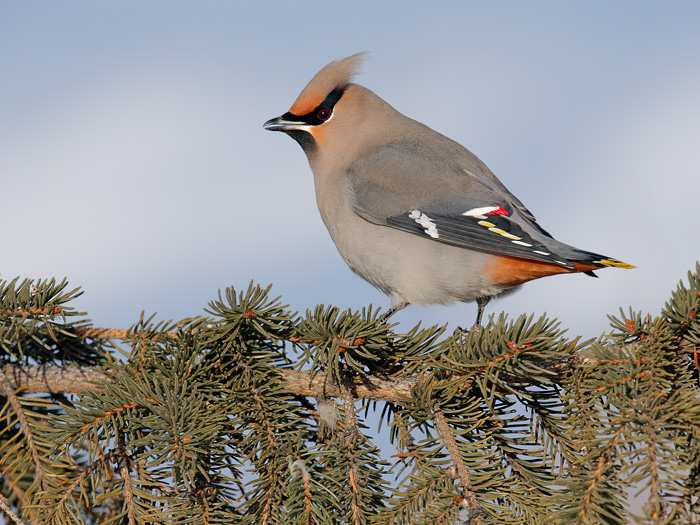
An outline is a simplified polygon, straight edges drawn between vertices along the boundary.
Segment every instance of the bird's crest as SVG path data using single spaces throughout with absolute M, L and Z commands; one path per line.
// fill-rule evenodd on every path
M 304 115 L 310 112 L 318 106 L 327 96 L 332 91 L 337 88 L 342 88 L 350 83 L 357 72 L 366 52 L 360 52 L 344 59 L 335 61 L 328 64 L 315 75 L 302 91 L 290 109 L 290 113 L 297 115 Z

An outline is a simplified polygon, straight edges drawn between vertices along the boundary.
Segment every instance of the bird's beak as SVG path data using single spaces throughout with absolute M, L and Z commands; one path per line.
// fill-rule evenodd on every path
M 286 131 L 298 129 L 303 129 L 308 127 L 307 123 L 298 120 L 294 120 L 285 115 L 275 118 L 271 119 L 264 123 L 263 127 L 267 130 L 274 131 Z

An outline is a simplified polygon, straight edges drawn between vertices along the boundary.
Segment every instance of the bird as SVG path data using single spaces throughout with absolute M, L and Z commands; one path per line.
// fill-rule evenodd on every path
M 313 173 L 316 198 L 320 214 L 338 251 L 352 271 L 392 298 L 384 320 L 408 305 L 447 304 L 476 301 L 478 309 L 473 329 L 480 329 L 484 310 L 491 298 L 508 295 L 530 280 L 558 274 L 581 273 L 597 277 L 592 271 L 606 267 L 635 268 L 614 258 L 579 249 L 556 240 L 536 222 L 535 216 L 505 186 L 477 156 L 458 143 L 423 124 L 404 115 L 367 88 L 353 82 L 366 53 L 359 53 L 327 64 L 309 82 L 286 113 L 263 124 L 265 130 L 285 132 L 302 147 Z

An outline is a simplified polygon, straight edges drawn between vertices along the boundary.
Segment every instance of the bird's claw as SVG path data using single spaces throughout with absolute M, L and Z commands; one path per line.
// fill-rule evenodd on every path
M 481 331 L 482 327 L 480 324 L 475 323 L 469 330 L 465 329 L 459 326 L 453 331 L 453 336 L 466 336 L 471 333 L 477 334 Z

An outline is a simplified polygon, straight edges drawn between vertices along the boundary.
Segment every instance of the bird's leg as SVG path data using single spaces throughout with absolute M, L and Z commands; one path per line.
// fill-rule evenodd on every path
M 389 310 L 384 314 L 380 317 L 379 322 L 384 325 L 394 314 L 406 307 L 409 303 L 406 301 L 394 302 L 396 301 L 392 300 L 392 304 Z
M 454 330 L 454 335 L 466 334 L 470 332 L 479 332 L 481 329 L 481 322 L 486 305 L 488 304 L 491 298 L 490 296 L 485 296 L 476 298 L 477 306 L 478 308 L 476 320 L 474 324 L 470 330 L 465 330 L 459 326 Z
M 388 320 L 397 312 L 402 309 L 406 307 L 409 303 L 405 301 L 394 301 L 392 297 L 392 304 L 388 311 L 380 317 L 379 321 L 380 325 L 385 327 L 386 331 L 385 333 L 388 337 L 388 342 L 390 346 L 393 344 L 393 332 L 386 327 Z
M 472 330 L 476 330 L 478 331 L 481 327 L 481 322 L 485 308 L 489 302 L 491 298 L 489 295 L 484 297 L 478 297 L 476 300 L 478 308 L 477 317 L 475 323 L 472 328 Z

